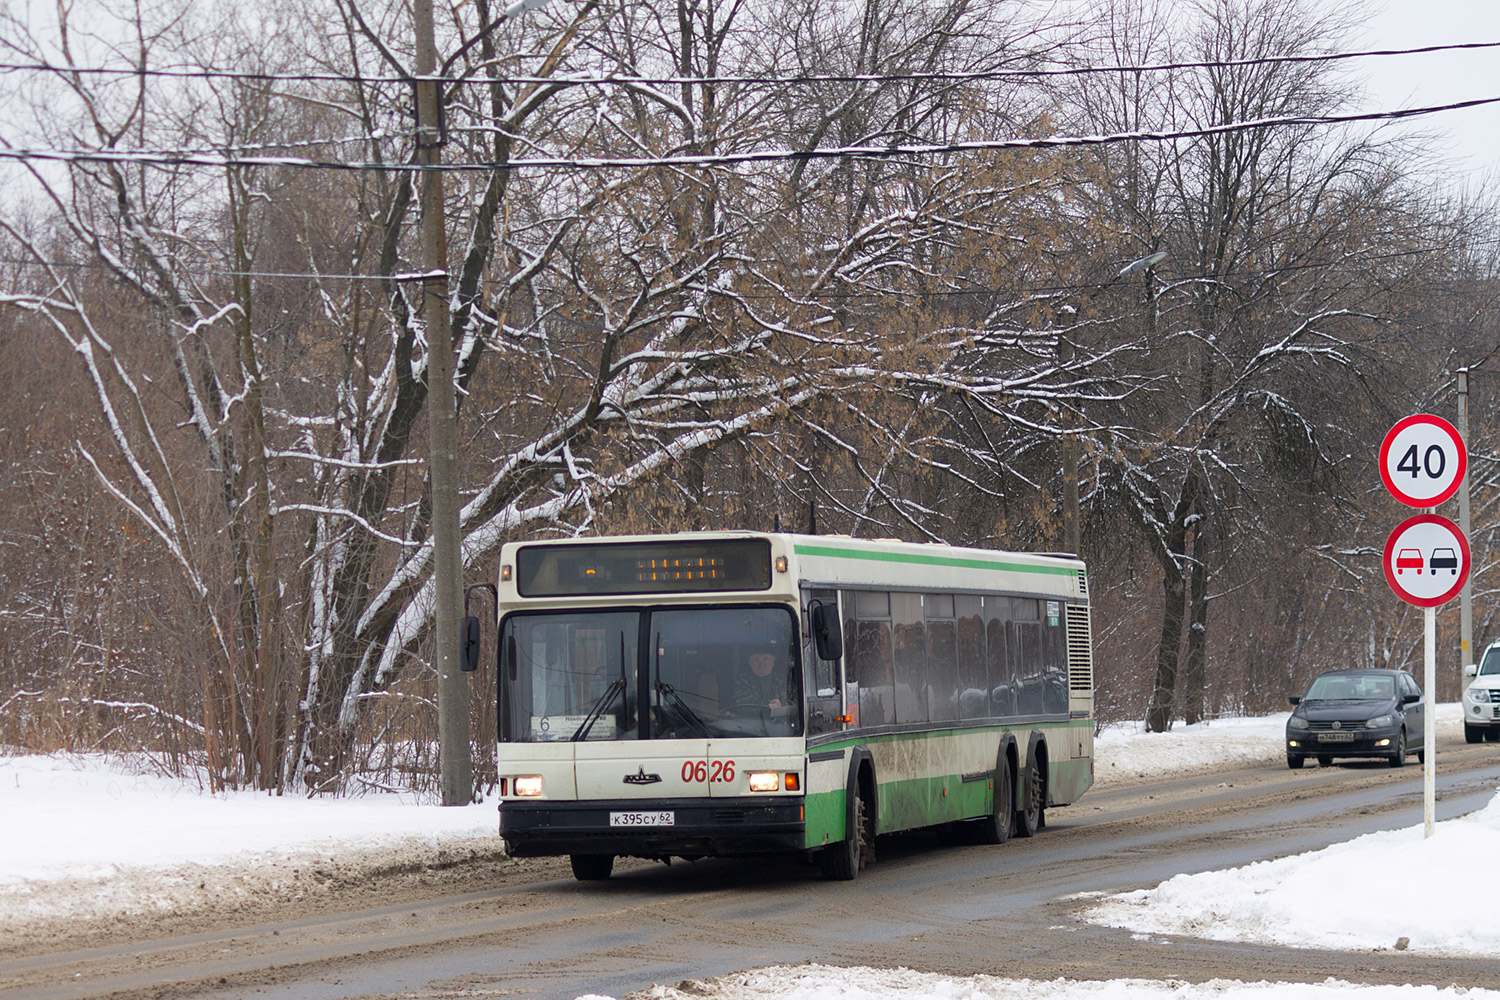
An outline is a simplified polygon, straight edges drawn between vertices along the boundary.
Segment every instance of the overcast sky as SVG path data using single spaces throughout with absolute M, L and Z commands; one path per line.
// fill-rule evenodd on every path
M 1477 98 L 1500 97 L 1500 49 L 1430 55 L 1363 59 L 1361 69 L 1368 72 L 1372 105 L 1383 109 L 1435 105 Z M 1500 0 L 1384 0 L 1384 11 L 1371 19 L 1362 45 L 1368 49 L 1409 48 L 1431 45 L 1500 40 Z M 1421 119 L 1411 127 L 1442 131 L 1447 140 L 1448 154 L 1477 180 L 1486 173 L 1500 174 L 1500 105 L 1449 112 Z

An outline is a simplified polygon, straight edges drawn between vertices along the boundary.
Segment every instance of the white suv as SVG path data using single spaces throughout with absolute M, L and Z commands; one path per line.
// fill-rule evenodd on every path
M 1468 743 L 1477 743 L 1487 739 L 1493 741 L 1500 740 L 1500 640 L 1487 646 L 1479 665 L 1467 665 L 1464 669 L 1465 677 L 1471 679 L 1462 695 L 1462 705 L 1465 738 Z

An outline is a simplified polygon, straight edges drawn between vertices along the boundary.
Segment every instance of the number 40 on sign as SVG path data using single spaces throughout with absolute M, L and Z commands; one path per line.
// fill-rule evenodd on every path
M 1405 417 L 1388 432 L 1381 447 L 1379 459 L 1381 474 L 1387 488 L 1396 499 L 1411 507 L 1428 508 L 1437 506 L 1450 498 L 1457 492 L 1466 471 L 1467 455 L 1463 440 L 1452 424 L 1441 418 L 1426 413 Z

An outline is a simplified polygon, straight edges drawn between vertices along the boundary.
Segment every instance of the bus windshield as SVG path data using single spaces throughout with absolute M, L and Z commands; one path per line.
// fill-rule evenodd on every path
M 520 613 L 506 616 L 501 633 L 502 740 L 509 742 L 586 741 L 794 736 L 802 734 L 802 702 L 795 619 L 787 606 L 720 606 L 709 608 L 666 608 Z

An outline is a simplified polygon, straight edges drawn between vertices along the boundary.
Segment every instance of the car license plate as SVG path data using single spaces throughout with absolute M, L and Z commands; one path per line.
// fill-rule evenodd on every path
M 611 812 L 609 818 L 611 827 L 662 827 L 675 825 L 675 813 L 671 811 L 639 811 L 635 812 Z
M 1327 732 L 1318 734 L 1318 742 L 1352 742 L 1354 739 L 1354 734 L 1349 732 Z

